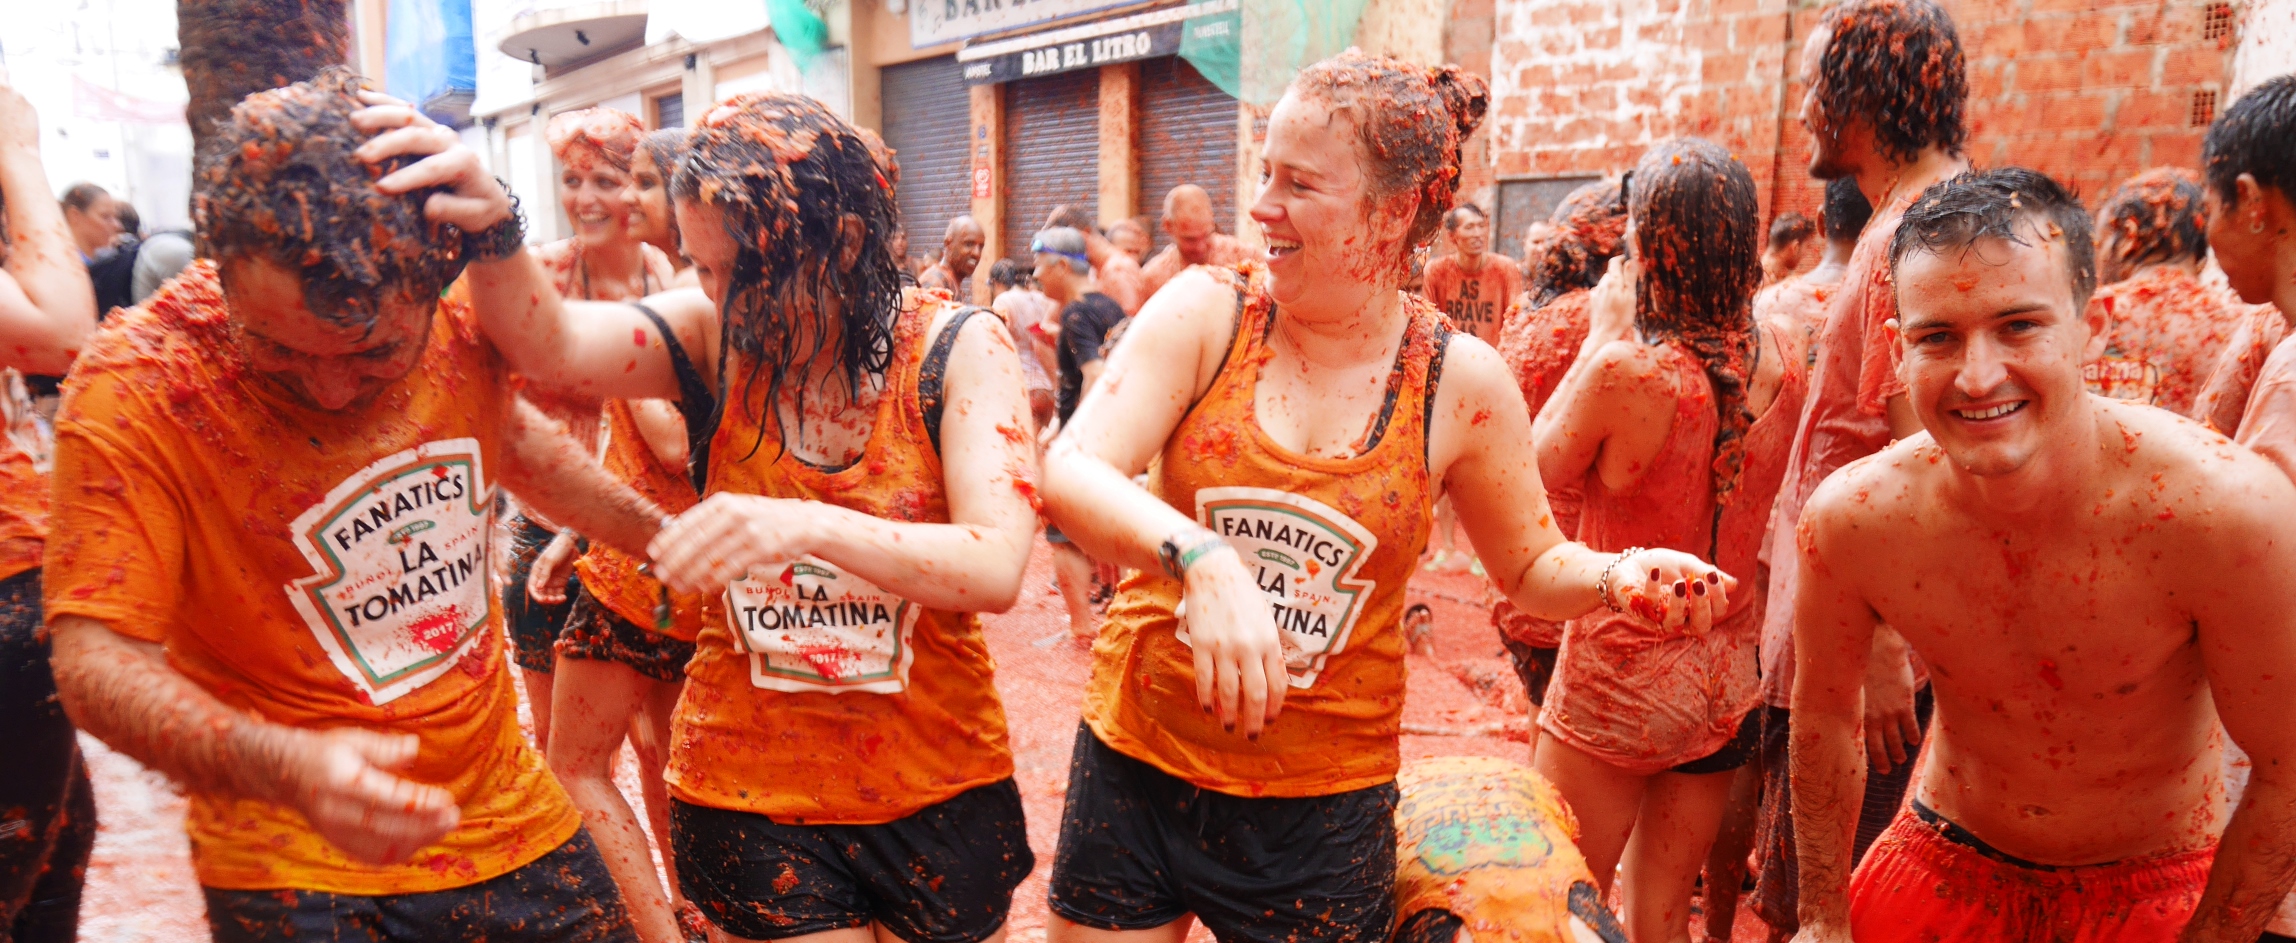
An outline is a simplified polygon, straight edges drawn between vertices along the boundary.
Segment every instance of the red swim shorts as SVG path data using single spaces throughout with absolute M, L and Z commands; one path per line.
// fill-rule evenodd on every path
M 1934 943 L 1989 940 L 2059 943 L 2132 943 L 2174 940 L 2194 913 L 2209 875 L 2215 847 L 2099 865 L 2058 867 L 2027 862 L 2002 854 L 1916 801 L 1881 835 L 1853 876 L 1850 889 L 1853 936 L 1861 943 Z

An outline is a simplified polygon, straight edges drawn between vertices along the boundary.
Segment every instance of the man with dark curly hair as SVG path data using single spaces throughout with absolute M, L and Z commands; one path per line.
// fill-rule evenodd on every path
M 1964 171 L 1966 63 L 1953 22 L 1933 0 L 1850 0 L 1827 9 L 1803 48 L 1801 65 L 1807 89 L 1801 117 L 1813 140 L 1809 172 L 1820 180 L 1852 179 L 1874 209 L 1818 333 L 1806 404 L 1779 496 L 1770 560 L 1773 568 L 1761 651 L 1766 704 L 1781 708 L 1792 690 L 1797 586 L 1802 575 L 1792 541 L 1801 507 L 1818 485 L 1838 469 L 1921 429 L 1894 373 L 1894 340 L 1883 325 L 1898 313 L 1890 287 L 1886 248 L 1903 211 L 1926 187 Z M 1866 684 L 1866 747 L 1874 771 L 1857 832 L 1860 850 L 1886 825 L 1902 797 L 1923 733 L 1921 683 L 1901 641 L 1885 626 L 1874 634 L 1875 649 Z M 1783 710 L 1765 712 L 1762 757 L 1766 783 L 1758 842 L 1764 867 L 1752 905 L 1781 938 L 1796 926 L 1796 863 L 1785 766 L 1789 717 Z
M 600 469 L 552 422 L 513 396 L 507 363 L 471 305 L 446 289 L 469 263 L 517 253 L 521 226 L 501 189 L 444 188 L 438 162 L 477 165 L 467 148 L 427 159 L 382 148 L 364 80 L 336 67 L 309 81 L 248 96 L 205 131 L 194 212 L 203 258 L 142 305 L 113 316 L 78 359 L 56 430 L 54 537 L 47 550 L 45 604 L 61 701 L 84 730 L 179 782 L 191 798 L 188 828 L 216 940 L 635 941 L 624 904 L 574 806 L 520 731 L 489 558 L 497 487 L 598 539 L 641 552 L 663 515 Z

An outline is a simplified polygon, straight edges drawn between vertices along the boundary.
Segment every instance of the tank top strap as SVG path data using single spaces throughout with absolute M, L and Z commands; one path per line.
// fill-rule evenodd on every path
M 1381 409 L 1367 437 L 1361 454 L 1370 454 L 1390 444 L 1415 445 L 1423 463 L 1427 462 L 1434 399 L 1433 390 L 1451 333 L 1441 312 L 1417 294 L 1404 295 L 1408 317 L 1404 334 L 1388 379 Z M 1404 417 L 1403 429 L 1393 428 L 1396 416 Z
M 952 315 L 936 337 L 921 361 L 918 388 L 918 399 L 925 432 L 935 452 L 939 452 L 941 445 L 941 424 L 946 400 L 945 385 L 948 362 L 960 333 L 972 316 L 984 312 L 981 307 L 966 305 Z

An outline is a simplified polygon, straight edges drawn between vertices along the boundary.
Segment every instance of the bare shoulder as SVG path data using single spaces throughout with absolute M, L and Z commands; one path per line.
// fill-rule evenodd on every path
M 2123 511 L 2154 520 L 2162 534 L 2198 544 L 2247 544 L 2260 535 L 2280 545 L 2289 520 L 2296 519 L 2296 487 L 2275 464 L 2212 429 L 2167 411 L 2094 396 L 2106 452 L 2125 487 L 2117 488 L 2108 502 L 2123 503 Z
M 1504 394 L 1512 392 L 1519 401 L 1520 393 L 1511 370 L 1497 350 L 1474 335 L 1463 332 L 1452 332 L 1444 348 L 1441 371 L 1436 391 L 1438 413 L 1448 413 L 1448 406 L 1472 406 L 1483 408 L 1502 402 Z
M 1797 524 L 1801 543 L 1807 547 L 1813 540 L 1836 546 L 1854 546 L 1861 540 L 1888 539 L 1892 532 L 1900 533 L 1917 518 L 1940 507 L 1939 502 L 1924 497 L 1935 493 L 1937 481 L 1950 472 L 1949 460 L 1926 432 L 1902 439 L 1872 455 L 1851 462 L 1826 477 L 1810 497 Z

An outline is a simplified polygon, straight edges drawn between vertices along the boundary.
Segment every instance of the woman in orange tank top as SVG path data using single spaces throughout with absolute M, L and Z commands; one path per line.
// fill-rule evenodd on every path
M 1541 475 L 1586 482 L 1578 536 L 1592 548 L 1664 547 L 1700 555 L 1735 573 L 1752 574 L 1802 402 L 1801 356 L 1785 335 L 1756 327 L 1751 314 L 1760 234 L 1755 186 L 1746 168 L 1716 144 L 1691 137 L 1653 147 L 1627 181 L 1629 259 L 1615 262 L 1589 301 L 1589 336 L 1534 425 Z M 1662 632 L 1630 618 L 1599 611 L 1566 624 L 1556 673 L 1545 698 L 1535 766 L 1554 782 L 1583 824 L 1580 849 L 1606 893 L 1623 857 L 1625 922 L 1633 939 L 1686 939 L 1691 894 L 1738 770 L 1746 766 L 1755 747 L 1756 656 L 1763 606 L 1758 586 L 1733 598 L 1704 633 Z
M 527 305 L 522 329 L 563 351 L 539 382 L 677 396 L 679 385 L 660 337 L 666 326 L 717 389 L 715 428 L 691 460 L 708 473 L 703 502 L 669 522 L 650 548 L 653 571 L 671 590 L 671 611 L 699 601 L 696 646 L 670 737 L 671 849 L 680 888 L 726 939 L 869 943 L 877 937 L 971 943 L 1000 940 L 1012 891 L 1033 867 L 991 662 L 975 613 L 1006 609 L 1016 598 L 1036 525 L 1033 441 L 1020 364 L 1002 325 L 936 293 L 902 289 L 887 242 L 896 218 L 889 180 L 857 131 L 810 98 L 781 94 L 741 95 L 699 116 L 671 188 L 681 233 L 702 287 L 647 298 L 660 326 L 632 306 L 562 303 L 537 270 L 473 286 L 481 298 Z
M 1194 269 L 1171 281 L 1143 310 L 1047 458 L 1046 504 L 1053 521 L 1091 555 L 1131 569 L 1098 639 L 1051 886 L 1053 943 L 1133 937 L 1177 943 L 1191 914 L 1222 940 L 1385 940 L 1394 921 L 1395 809 L 1404 677 L 1403 594 L 1441 495 L 1450 494 L 1478 554 L 1507 595 L 1534 615 L 1569 619 L 1608 604 L 1702 632 L 1726 603 L 1731 580 L 1684 552 L 1600 554 L 1563 540 L 1546 509 L 1520 390 L 1494 350 L 1472 337 L 1448 333 L 1435 309 L 1398 291 L 1414 248 L 1426 243 L 1455 195 L 1460 143 L 1478 125 L 1487 100 L 1482 80 L 1354 52 L 1305 69 L 1270 117 L 1262 190 L 1252 212 L 1266 234 L 1265 269 Z M 1131 477 L 1154 466 L 1146 487 Z

